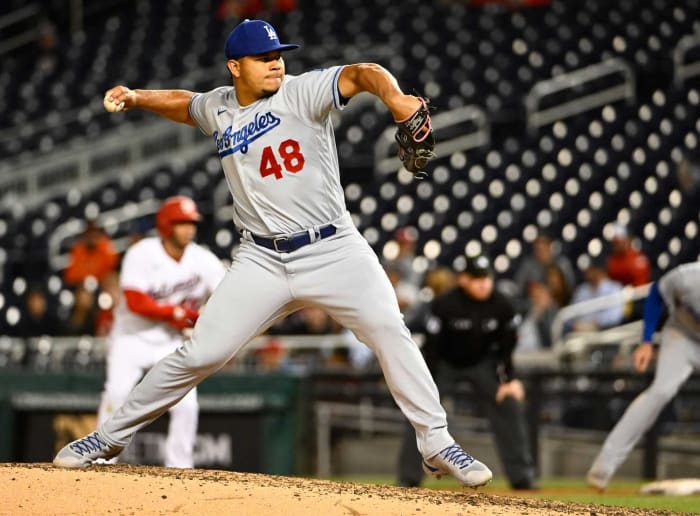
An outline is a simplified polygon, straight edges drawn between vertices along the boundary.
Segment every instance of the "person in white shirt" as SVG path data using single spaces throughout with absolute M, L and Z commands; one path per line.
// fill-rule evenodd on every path
M 106 380 L 98 414 L 98 427 L 122 405 L 133 388 L 150 368 L 162 358 L 183 345 L 183 331 L 193 327 L 203 303 L 224 277 L 225 267 L 213 253 L 195 243 L 196 224 L 201 218 L 193 199 L 177 195 L 164 201 L 155 217 L 159 236 L 145 238 L 132 245 L 125 254 L 120 275 L 121 299 L 115 310 L 113 325 L 108 340 Z M 170 419 L 165 449 L 164 465 L 169 467 L 190 468 L 194 466 L 193 454 L 198 422 L 198 408 L 196 387 L 169 409 Z

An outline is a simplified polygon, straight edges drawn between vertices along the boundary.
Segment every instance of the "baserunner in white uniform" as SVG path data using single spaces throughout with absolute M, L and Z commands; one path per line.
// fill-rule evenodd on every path
M 345 205 L 331 116 L 359 92 L 370 92 L 384 102 L 396 120 L 407 120 L 423 103 L 415 96 L 403 94 L 392 74 L 377 64 L 355 64 L 311 71 L 297 76 L 286 75 L 282 52 L 299 47 L 293 44 L 281 44 L 273 27 L 262 20 L 245 20 L 232 31 L 225 44 L 225 56 L 234 84 L 200 94 L 182 90 L 133 90 L 121 85 L 108 90 L 105 98 L 119 109 L 143 108 L 178 122 L 194 125 L 213 137 L 234 202 L 234 221 L 243 238 L 227 274 L 196 323 L 192 339 L 154 366 L 123 404 L 97 431 L 68 445 L 53 459 L 56 465 L 82 468 L 96 459 L 116 455 L 127 445 L 133 434 L 169 408 L 206 377 L 217 371 L 254 337 L 280 319 L 303 306 L 319 306 L 375 352 L 394 400 L 416 430 L 418 448 L 425 459 L 424 466 L 430 475 L 452 474 L 465 486 L 478 487 L 491 481 L 492 471 L 464 451 L 448 432 L 446 418 L 434 381 L 401 316 L 394 291 L 373 250 L 354 227 Z
M 644 307 L 644 321 L 642 343 L 635 351 L 634 358 L 635 368 L 641 372 L 646 370 L 653 355 L 652 338 L 660 318 L 665 303 L 669 315 L 661 331 L 659 351 L 655 375 L 652 384 L 635 398 L 608 436 L 588 472 L 587 479 L 589 485 L 600 490 L 604 490 L 617 469 L 624 461 L 641 438 L 657 419 L 661 411 L 695 370 L 700 370 L 700 263 L 696 262 L 681 265 L 671 270 L 652 285 Z
M 165 356 L 183 345 L 183 331 L 193 327 L 203 303 L 225 276 L 225 267 L 213 253 L 195 243 L 196 224 L 201 218 L 193 199 L 183 196 L 176 196 L 165 200 L 156 214 L 156 225 L 159 236 L 144 238 L 130 247 L 125 254 L 120 273 L 120 284 L 124 295 L 115 310 L 114 322 L 108 340 L 106 381 L 98 413 L 98 428 L 126 400 L 129 393 L 147 370 Z M 194 467 L 193 454 L 198 422 L 197 388 L 193 388 L 176 404 L 169 409 L 170 418 L 164 452 L 164 464 L 169 467 L 190 468 Z

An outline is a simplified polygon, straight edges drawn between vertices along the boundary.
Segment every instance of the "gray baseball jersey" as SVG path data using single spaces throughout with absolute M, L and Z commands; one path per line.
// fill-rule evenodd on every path
M 234 200 L 234 223 L 240 229 L 267 236 L 294 233 L 337 220 L 345 211 L 344 193 L 341 184 L 333 127 L 329 114 L 332 109 L 342 109 L 344 105 L 338 90 L 337 82 L 342 66 L 308 72 L 299 76 L 287 75 L 277 93 L 243 108 L 238 103 L 233 86 L 220 87 L 206 93 L 195 95 L 190 104 L 190 114 L 204 132 L 214 138 L 225 175 Z

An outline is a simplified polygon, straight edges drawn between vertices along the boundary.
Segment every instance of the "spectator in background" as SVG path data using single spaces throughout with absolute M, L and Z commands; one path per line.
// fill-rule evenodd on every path
M 561 308 L 569 304 L 571 297 L 571 292 L 563 272 L 557 265 L 551 265 L 546 268 L 545 282 L 530 282 L 528 290 L 529 310 L 525 315 L 524 319 L 518 330 L 518 351 L 533 350 L 552 347 L 551 330 L 554 319 Z
M 552 265 L 546 268 L 546 285 L 554 301 L 559 308 L 566 306 L 570 303 L 572 295 L 573 285 L 570 285 L 563 270 L 558 265 Z
M 400 273 L 402 281 L 412 284 L 419 289 L 422 285 L 424 274 L 414 268 L 414 263 L 416 256 L 418 237 L 417 229 L 407 226 L 396 230 L 393 237 L 398 246 L 398 252 L 395 257 L 385 259 L 383 263 L 385 270 L 389 267 L 397 269 Z
M 621 292 L 623 286 L 618 282 L 610 279 L 607 275 L 604 262 L 593 259 L 584 272 L 584 282 L 575 288 L 572 298 L 572 304 L 590 300 L 612 294 Z M 621 324 L 624 314 L 624 306 L 621 301 L 608 307 L 580 317 L 572 322 L 571 328 L 575 331 L 595 331 L 615 326 Z
M 525 304 L 528 304 L 527 299 L 530 284 L 536 282 L 547 286 L 547 269 L 555 264 L 561 272 L 566 288 L 570 290 L 575 286 L 576 280 L 573 268 L 570 261 L 564 256 L 557 253 L 555 240 L 548 234 L 541 231 L 533 242 L 531 254 L 523 258 L 515 274 L 514 279 L 518 287 L 521 299 L 525 299 Z
M 315 307 L 306 307 L 288 316 L 280 322 L 271 327 L 267 333 L 274 335 L 324 335 L 337 333 L 338 327 L 334 321 L 322 309 Z
M 334 345 L 338 340 L 340 328 L 330 316 L 322 309 L 318 307 L 305 307 L 289 316 L 267 332 L 272 335 L 293 335 L 328 336 L 328 339 L 322 339 L 318 347 L 311 346 L 303 349 L 287 350 L 282 347 L 278 339 L 272 338 L 267 345 L 259 349 L 256 353 L 256 363 L 261 363 L 265 369 L 270 369 L 269 364 L 277 362 L 280 367 L 300 372 L 321 367 L 328 361 L 347 361 L 347 351 Z
M 431 270 L 426 274 L 423 286 L 416 294 L 416 300 L 408 310 L 404 313 L 404 317 L 406 324 L 412 332 L 421 333 L 425 333 L 426 329 L 426 325 L 430 316 L 430 305 L 435 298 L 456 287 L 457 283 L 456 275 L 450 268 L 441 266 Z M 396 296 L 399 297 L 398 291 Z
M 8 335 L 25 338 L 46 335 L 52 336 L 60 334 L 61 323 L 57 315 L 51 307 L 44 289 L 38 285 L 30 285 L 27 289 L 24 299 L 24 306 L 20 311 L 20 315 L 19 319 L 15 325 L 8 325 L 7 330 Z
M 651 281 L 651 266 L 648 257 L 635 247 L 626 227 L 618 224 L 614 227 L 611 243 L 612 249 L 607 261 L 607 273 L 610 279 L 625 285 L 638 286 L 646 284 Z
M 64 281 L 67 285 L 75 286 L 84 281 L 89 277 L 94 277 L 100 284 L 107 275 L 117 270 L 119 263 L 119 254 L 109 238 L 94 220 L 88 220 L 86 227 L 81 238 L 74 243 L 70 251 L 69 265 L 64 272 Z
M 216 13 L 217 19 L 226 20 L 234 19 L 235 20 L 247 18 L 263 18 L 277 12 L 281 12 L 285 13 L 293 11 L 297 8 L 297 0 L 221 0 L 217 8 Z
M 693 154 L 687 154 L 682 157 L 677 167 L 677 178 L 678 184 L 682 192 L 688 196 L 692 196 L 696 194 L 700 185 L 700 157 Z
M 96 332 L 97 305 L 95 292 L 97 288 L 93 281 L 86 281 L 75 286 L 73 290 L 73 304 L 66 320 L 64 321 L 61 333 L 66 336 L 78 336 L 85 335 L 94 336 Z
M 59 45 L 56 26 L 49 18 L 44 18 L 38 25 L 37 30 L 38 34 L 37 43 L 37 47 L 38 54 L 36 58 L 37 69 L 41 71 L 45 76 L 49 76 L 54 73 L 60 64 L 59 56 L 61 55 L 58 47 Z
M 284 367 L 285 360 L 287 359 L 288 353 L 287 349 L 283 346 L 281 344 L 278 339 L 273 338 L 266 343 L 266 344 L 255 351 L 255 367 L 260 371 L 264 371 L 266 372 L 278 370 Z

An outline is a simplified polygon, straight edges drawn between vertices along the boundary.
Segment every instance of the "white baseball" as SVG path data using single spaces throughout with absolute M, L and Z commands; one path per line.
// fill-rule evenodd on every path
M 124 102 L 118 103 L 114 102 L 110 97 L 105 97 L 103 100 L 103 104 L 106 111 L 111 112 L 118 112 L 123 110 L 124 106 Z

